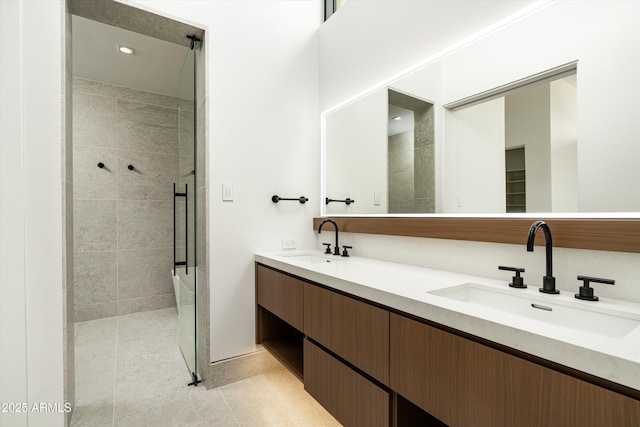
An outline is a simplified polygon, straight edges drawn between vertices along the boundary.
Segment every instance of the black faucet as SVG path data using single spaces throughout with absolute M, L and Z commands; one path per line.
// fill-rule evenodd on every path
M 533 252 L 534 248 L 534 242 L 536 233 L 539 228 L 542 228 L 545 236 L 546 244 L 546 273 L 543 279 L 543 287 L 539 289 L 540 292 L 552 294 L 558 294 L 559 292 L 555 286 L 555 277 L 553 277 L 552 268 L 552 239 L 550 230 L 546 223 L 542 221 L 537 221 L 532 224 L 529 230 L 527 241 L 527 252 Z
M 332 223 L 335 229 L 335 248 L 333 254 L 334 255 L 340 255 L 339 245 L 338 240 L 338 227 L 334 220 L 329 219 L 325 219 L 320 225 L 318 229 L 318 234 L 320 234 L 323 226 L 326 222 Z M 327 250 L 329 250 L 329 247 L 327 247 Z

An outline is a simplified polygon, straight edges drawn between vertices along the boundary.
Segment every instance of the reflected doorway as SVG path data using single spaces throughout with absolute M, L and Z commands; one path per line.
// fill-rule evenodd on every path
M 444 211 L 453 213 L 578 212 L 577 125 L 577 88 L 576 69 L 568 71 L 526 84 L 504 89 L 447 110 L 445 124 L 445 166 Z
M 435 213 L 434 132 L 434 111 L 433 104 L 393 90 L 389 89 L 388 94 L 387 158 L 388 162 L 387 172 L 388 186 L 388 213 Z

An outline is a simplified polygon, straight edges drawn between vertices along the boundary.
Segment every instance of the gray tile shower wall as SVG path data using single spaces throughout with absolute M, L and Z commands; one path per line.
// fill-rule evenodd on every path
M 414 138 L 412 129 L 407 131 L 388 137 L 388 176 L 389 190 L 388 194 L 389 212 L 394 213 L 413 212 L 414 206 Z
M 435 181 L 434 154 L 435 150 L 434 109 L 432 105 L 431 105 L 415 111 L 415 119 L 416 123 L 414 131 L 414 168 L 415 176 L 414 191 L 415 203 L 413 212 L 418 213 L 431 213 L 435 212 Z
M 390 213 L 424 213 L 435 212 L 435 199 L 434 156 L 434 129 L 433 106 L 429 105 L 420 109 L 414 110 L 414 129 L 388 137 L 388 175 L 389 189 L 388 196 Z
M 73 135 L 75 322 L 176 306 L 170 272 L 173 260 L 172 199 L 173 182 L 178 182 L 181 174 L 179 156 L 192 155 L 188 152 L 179 152 L 178 138 L 190 136 L 180 134 L 179 121 L 189 119 L 194 113 L 184 108 L 184 102 L 177 98 L 75 77 L 73 81 Z M 99 162 L 105 163 L 103 169 L 97 166 Z M 126 168 L 131 164 L 134 170 Z

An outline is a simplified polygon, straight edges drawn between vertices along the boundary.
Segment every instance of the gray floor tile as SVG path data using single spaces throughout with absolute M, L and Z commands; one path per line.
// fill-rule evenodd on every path
M 118 317 L 118 340 L 119 344 L 142 339 L 153 339 L 153 337 L 175 335 L 178 333 L 178 320 L 175 308 L 168 308 L 164 309 L 121 316 Z
M 76 323 L 76 408 L 71 422 L 72 427 L 202 426 L 340 426 L 315 400 L 305 392 L 302 383 L 284 368 L 211 390 L 200 387 L 188 387 L 189 377 L 178 343 L 179 335 L 179 321 L 174 308 Z
M 114 426 L 130 427 L 145 426 L 228 426 L 238 427 L 238 425 L 230 409 L 219 391 L 215 390 L 207 391 L 201 388 L 201 392 L 193 392 L 189 397 L 173 400 L 153 408 L 149 408 L 134 415 L 115 418 Z

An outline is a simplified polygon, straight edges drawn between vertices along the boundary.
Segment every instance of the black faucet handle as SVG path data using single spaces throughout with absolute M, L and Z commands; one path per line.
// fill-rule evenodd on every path
M 575 298 L 588 301 L 597 301 L 600 299 L 594 295 L 594 290 L 589 286 L 590 282 L 600 283 L 604 284 L 615 285 L 615 280 L 609 279 L 597 278 L 595 277 L 578 275 L 576 279 L 583 281 L 583 285 L 579 287 L 579 293 L 575 294 Z
M 352 249 L 352 246 L 343 245 L 343 252 L 341 256 L 344 257 L 349 257 L 348 249 Z
M 498 266 L 498 270 L 510 271 L 515 272 L 515 276 L 512 277 L 512 282 L 508 284 L 510 287 L 522 289 L 527 288 L 527 286 L 524 282 L 520 274 L 525 272 L 524 268 L 513 267 L 503 266 Z
M 326 246 L 325 252 L 323 253 L 327 254 L 331 254 L 332 253 L 331 250 L 331 243 L 324 243 L 322 244 Z

